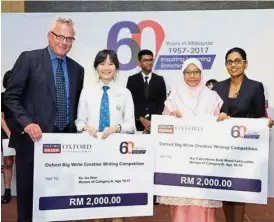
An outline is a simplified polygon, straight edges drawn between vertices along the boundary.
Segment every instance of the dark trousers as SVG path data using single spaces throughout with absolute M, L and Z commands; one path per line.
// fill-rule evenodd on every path
M 33 183 L 34 161 L 34 144 L 31 139 L 27 134 L 25 134 L 20 136 L 19 140 L 16 147 L 16 175 L 17 197 L 17 211 L 18 217 L 17 222 L 32 222 L 33 200 Z M 70 128 L 66 127 L 63 131 L 61 131 L 54 127 L 53 133 L 68 133 Z

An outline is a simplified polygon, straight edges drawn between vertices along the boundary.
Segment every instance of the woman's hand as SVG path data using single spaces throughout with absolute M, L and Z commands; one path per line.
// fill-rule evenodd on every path
M 268 123 L 269 128 L 272 128 L 273 124 L 274 126 L 274 121 L 270 118 L 268 118 L 269 122 Z
M 182 118 L 182 116 L 180 112 L 181 111 L 176 110 L 172 112 L 170 114 L 168 114 L 177 118 Z
M 229 118 L 229 117 L 226 113 L 222 112 L 221 114 L 220 112 L 217 118 L 217 122 L 219 122 Z
M 95 127 L 88 125 L 87 125 L 83 127 L 83 131 L 87 131 L 90 136 L 97 137 L 97 129 Z
M 273 124 L 274 126 L 274 122 L 270 117 L 266 118 L 268 117 L 262 117 L 260 118 L 267 119 L 268 119 L 268 127 L 271 128 L 272 128 Z
M 112 134 L 116 133 L 119 129 L 118 126 L 114 126 L 110 127 L 106 127 L 104 130 L 101 138 L 104 139 L 105 139 Z

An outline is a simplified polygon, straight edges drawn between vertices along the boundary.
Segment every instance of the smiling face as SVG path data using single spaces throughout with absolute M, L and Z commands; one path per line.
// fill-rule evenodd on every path
M 247 67 L 247 61 L 242 58 L 241 54 L 240 54 L 237 52 L 231 52 L 227 57 L 226 62 L 226 66 L 227 70 L 231 77 L 238 77 L 244 74 L 244 72 Z
M 71 50 L 74 39 L 75 34 L 74 30 L 73 25 L 68 24 L 59 22 L 56 22 L 52 29 L 48 34 L 48 38 L 49 46 L 53 53 L 58 57 L 63 57 Z
M 201 80 L 201 71 L 197 66 L 193 64 L 189 64 L 185 69 L 183 72 L 184 76 L 184 80 L 188 86 L 189 85 L 190 87 L 194 87 L 198 85 L 199 85 L 199 84 Z
M 98 64 L 97 69 L 98 75 L 102 82 L 107 83 L 111 82 L 114 78 L 116 74 L 116 68 L 115 64 L 111 61 L 109 55 L 108 55 L 105 61 Z

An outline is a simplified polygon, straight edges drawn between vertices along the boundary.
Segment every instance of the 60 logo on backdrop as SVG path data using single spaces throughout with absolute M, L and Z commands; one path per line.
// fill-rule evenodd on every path
M 152 20 L 143 20 L 137 24 L 131 21 L 121 21 L 114 24 L 111 28 L 108 35 L 107 44 L 107 48 L 113 50 L 117 53 L 120 46 L 128 46 L 131 51 L 131 56 L 130 60 L 126 63 L 120 63 L 120 70 L 129 70 L 133 69 L 137 66 L 138 60 L 137 56 L 141 48 L 142 38 L 142 33 L 145 28 L 150 28 L 154 31 L 155 37 L 155 57 L 157 57 L 159 51 L 164 40 L 165 36 L 165 32 L 160 24 Z M 128 29 L 131 35 L 126 38 L 118 39 L 119 34 L 122 29 Z

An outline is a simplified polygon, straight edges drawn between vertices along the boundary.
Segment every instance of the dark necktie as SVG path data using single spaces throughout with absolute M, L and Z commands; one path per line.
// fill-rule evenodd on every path
M 147 99 L 149 95 L 149 89 L 148 78 L 150 77 L 145 77 L 144 88 L 145 98 Z
M 65 79 L 64 72 L 62 66 L 63 59 L 58 59 L 58 64 L 56 74 L 56 85 L 57 105 L 56 123 L 56 127 L 60 130 L 62 130 L 66 127 L 67 123 L 67 97 Z
M 107 91 L 109 88 L 109 86 L 103 86 L 103 95 L 101 100 L 100 113 L 99 128 L 99 132 L 103 132 L 105 128 L 110 126 L 110 119 L 109 102 L 109 98 L 107 92 Z

